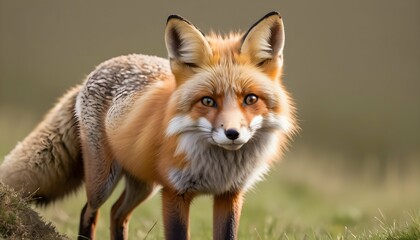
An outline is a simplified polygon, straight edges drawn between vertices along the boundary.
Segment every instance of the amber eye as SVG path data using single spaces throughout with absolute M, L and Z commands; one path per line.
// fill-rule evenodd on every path
M 210 97 L 204 97 L 201 99 L 201 103 L 205 106 L 210 107 L 216 107 L 216 103 L 215 100 Z
M 245 96 L 244 100 L 244 104 L 246 105 L 250 105 L 255 104 L 258 100 L 258 96 L 254 94 L 247 94 L 249 95 Z

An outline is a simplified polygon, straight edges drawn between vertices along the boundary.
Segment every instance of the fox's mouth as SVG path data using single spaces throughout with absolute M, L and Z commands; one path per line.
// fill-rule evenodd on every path
M 219 144 L 217 145 L 225 149 L 230 151 L 234 151 L 238 150 L 244 145 L 243 143 L 239 144 L 235 143 L 232 143 L 228 144 Z

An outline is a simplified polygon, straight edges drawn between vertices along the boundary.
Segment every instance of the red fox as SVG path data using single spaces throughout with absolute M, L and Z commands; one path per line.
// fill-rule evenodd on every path
M 222 36 L 212 33 L 205 35 L 186 19 L 176 15 L 169 15 L 165 31 L 165 41 L 170 61 L 161 58 L 136 54 L 118 57 L 100 64 L 87 78 L 85 82 L 69 91 L 47 115 L 38 127 L 6 157 L 0 168 L 0 180 L 17 189 L 22 189 L 40 202 L 48 203 L 78 189 L 84 180 L 88 200 L 80 215 L 79 239 L 94 239 L 99 208 L 107 200 L 120 178 L 125 177 L 125 190 L 111 209 L 111 239 L 127 239 L 129 218 L 134 208 L 159 190 L 161 190 L 165 239 L 189 239 L 189 209 L 191 201 L 198 195 L 206 194 L 214 196 L 213 217 L 213 239 L 236 239 L 244 193 L 265 175 L 273 163 L 280 158 L 297 128 L 293 103 L 281 80 L 283 65 L 283 50 L 285 37 L 282 19 L 277 12 L 271 12 L 255 23 L 247 32 Z

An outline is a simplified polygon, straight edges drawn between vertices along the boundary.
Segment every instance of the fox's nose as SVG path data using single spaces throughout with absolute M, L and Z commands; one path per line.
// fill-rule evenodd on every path
M 237 139 L 239 137 L 239 133 L 236 129 L 232 128 L 230 129 L 225 130 L 225 134 L 228 139 L 233 140 Z

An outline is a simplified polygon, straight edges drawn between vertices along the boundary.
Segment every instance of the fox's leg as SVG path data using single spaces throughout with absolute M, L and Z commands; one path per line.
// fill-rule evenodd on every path
M 227 194 L 218 195 L 214 197 L 213 222 L 213 239 L 218 240 L 236 240 L 240 216 L 243 200 L 241 193 L 225 193 Z
M 98 214 L 100 206 L 105 202 L 112 192 L 121 176 L 121 168 L 113 159 L 109 148 L 101 136 L 100 130 L 96 133 L 88 132 L 88 135 L 82 126 L 80 129 L 84 166 L 86 191 L 87 195 L 87 202 L 82 211 L 80 219 L 79 232 L 79 238 L 84 240 L 88 239 L 95 240 L 95 231 Z
M 125 189 L 117 201 L 112 207 L 111 212 L 111 239 L 116 240 L 124 240 L 128 239 L 128 228 L 130 216 L 135 207 L 152 195 L 157 185 L 144 182 L 136 179 L 132 176 L 128 174 L 125 174 L 125 180 L 126 184 Z
M 189 210 L 190 204 L 194 196 L 191 194 L 184 194 L 180 195 L 176 192 L 171 189 L 167 188 L 162 188 L 162 200 L 163 216 L 164 224 L 165 240 L 185 240 L 189 239 Z

